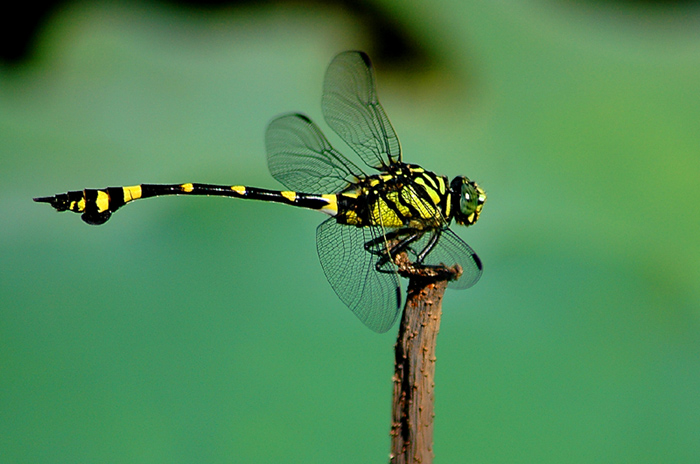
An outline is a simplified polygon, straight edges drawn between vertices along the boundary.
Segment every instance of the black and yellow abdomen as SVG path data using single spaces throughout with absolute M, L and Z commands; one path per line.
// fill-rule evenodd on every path
M 88 224 L 99 225 L 104 223 L 110 218 L 111 214 L 129 202 L 144 198 L 173 195 L 184 195 L 217 196 L 273 202 L 322 211 L 327 214 L 334 216 L 337 212 L 337 202 L 336 195 L 319 195 L 288 191 L 276 191 L 244 186 L 227 186 L 193 183 L 183 184 L 141 184 L 136 186 L 120 187 L 110 187 L 103 189 L 87 189 L 80 191 L 73 191 L 49 197 L 34 198 L 34 201 L 49 203 L 58 211 L 71 211 L 82 214 L 81 218 Z

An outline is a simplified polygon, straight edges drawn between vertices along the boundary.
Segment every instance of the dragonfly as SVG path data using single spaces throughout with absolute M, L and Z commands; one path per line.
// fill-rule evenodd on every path
M 316 239 L 318 256 L 327 280 L 342 302 L 369 328 L 380 333 L 388 331 L 394 324 L 400 312 L 402 296 L 397 258 L 408 259 L 414 268 L 432 268 L 457 265 L 463 270 L 459 278 L 449 283 L 448 288 L 464 289 L 473 286 L 483 273 L 482 262 L 472 248 L 450 229 L 451 222 L 468 227 L 478 220 L 486 199 L 484 190 L 464 175 L 450 180 L 416 165 L 403 162 L 399 140 L 377 96 L 375 73 L 368 55 L 360 51 L 346 51 L 336 56 L 327 69 L 323 83 L 322 110 L 326 122 L 356 154 L 361 163 L 351 161 L 332 146 L 317 125 L 306 115 L 299 113 L 284 114 L 269 122 L 265 137 L 268 165 L 271 175 L 289 190 L 271 190 L 239 185 L 218 185 L 198 183 L 153 184 L 72 191 L 47 197 L 33 198 L 37 202 L 48 203 L 58 211 L 74 211 L 87 223 L 94 225 L 104 224 L 116 210 L 135 200 L 168 195 L 206 195 L 273 202 L 319 211 L 330 216 L 316 228 Z

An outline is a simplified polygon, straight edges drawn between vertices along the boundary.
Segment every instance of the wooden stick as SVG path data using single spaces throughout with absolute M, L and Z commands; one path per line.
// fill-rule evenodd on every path
M 437 335 L 439 331 L 442 299 L 449 280 L 454 280 L 462 273 L 458 265 L 453 268 L 437 267 L 415 269 L 410 267 L 400 267 L 400 273 L 410 278 L 405 306 L 395 348 L 395 371 L 393 379 L 393 390 L 390 464 L 430 464 L 433 459 L 433 440 L 435 352 Z

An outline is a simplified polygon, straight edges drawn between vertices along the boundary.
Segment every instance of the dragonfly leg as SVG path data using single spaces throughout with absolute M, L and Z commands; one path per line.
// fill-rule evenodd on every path
M 437 229 L 430 237 L 427 243 L 420 253 L 418 253 L 414 262 L 410 264 L 410 270 L 419 272 L 424 271 L 441 272 L 446 270 L 450 271 L 448 267 L 451 263 L 428 264 L 424 264 L 424 261 L 431 251 L 433 251 L 438 243 L 443 230 Z
M 395 269 L 386 267 L 389 262 L 396 264 L 397 257 L 402 253 L 406 252 L 410 245 L 417 240 L 423 235 L 423 231 L 415 230 L 405 230 L 395 231 L 375 238 L 365 243 L 365 249 L 370 253 L 379 256 L 375 264 L 375 268 L 378 272 L 389 273 L 394 273 Z
M 415 262 L 417 265 L 422 265 L 423 261 L 428 254 L 433 250 L 439 239 L 441 235 L 441 230 L 438 229 L 433 233 L 424 249 L 419 253 Z

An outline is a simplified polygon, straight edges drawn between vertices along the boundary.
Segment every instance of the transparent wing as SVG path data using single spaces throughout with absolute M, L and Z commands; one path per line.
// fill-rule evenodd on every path
M 368 166 L 384 171 L 388 165 L 401 161 L 400 144 L 395 132 L 385 112 L 377 98 L 374 72 L 369 58 L 364 52 L 349 51 L 337 55 L 329 66 L 325 76 L 322 103 L 323 114 L 327 123 L 362 159 Z
M 363 171 L 333 148 L 318 127 L 306 116 L 298 113 L 282 115 L 269 123 L 266 133 L 266 144 L 269 169 L 274 178 L 291 190 L 309 193 L 336 193 L 342 191 L 350 184 L 358 182 L 358 176 L 364 177 Z
M 452 231 L 448 227 L 424 234 L 421 238 L 411 245 L 410 259 L 414 260 L 418 255 L 427 245 L 432 235 L 436 233 L 440 234 L 438 241 L 430 252 L 423 260 L 423 264 L 432 265 L 441 265 L 452 266 L 457 263 L 462 267 L 463 273 L 458 280 L 449 283 L 449 288 L 458 289 L 465 289 L 471 287 L 478 281 L 482 274 L 483 269 L 481 261 L 473 249 Z
M 327 279 L 338 296 L 366 326 L 377 332 L 382 333 L 390 329 L 398 317 L 401 300 L 401 292 L 397 272 L 377 272 L 376 266 L 380 257 L 367 251 L 364 245 L 377 237 L 380 232 L 379 227 L 357 227 L 348 225 L 338 224 L 334 218 L 329 218 L 317 227 L 317 248 L 321 264 Z

